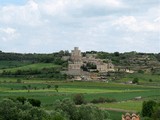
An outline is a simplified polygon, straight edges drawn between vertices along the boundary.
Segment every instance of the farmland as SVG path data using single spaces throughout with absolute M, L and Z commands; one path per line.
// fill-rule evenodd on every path
M 152 100 L 159 101 L 160 97 L 160 77 L 158 71 L 158 65 L 155 72 L 144 72 L 146 69 L 142 72 L 136 72 L 131 74 L 123 72 L 118 73 L 110 73 L 110 76 L 106 76 L 106 80 L 76 81 L 61 73 L 61 71 L 66 69 L 67 61 L 61 61 L 60 56 L 52 54 L 46 55 L 38 55 L 34 54 L 34 55 L 26 60 L 20 60 L 24 57 L 17 55 L 17 60 L 19 56 L 20 61 L 16 61 L 16 57 L 10 57 L 11 55 L 7 56 L 8 60 L 0 60 L 0 101 L 3 101 L 5 98 L 16 99 L 19 97 L 24 97 L 28 99 L 35 99 L 41 101 L 41 108 L 47 111 L 51 112 L 56 101 L 61 100 L 68 98 L 73 101 L 74 96 L 78 94 L 83 95 L 85 102 L 85 106 L 89 105 L 97 107 L 102 110 L 109 111 L 110 119 L 115 120 L 120 119 L 122 114 L 129 112 L 133 113 L 133 112 L 142 114 L 141 113 L 143 101 Z M 134 84 L 129 82 L 135 80 L 133 79 L 137 79 L 138 83 Z M 100 100 L 109 100 L 106 102 Z M 13 58 L 15 60 L 9 60 Z M 138 62 L 136 63 L 139 66 Z M 58 86 L 57 88 L 54 86 Z
M 112 98 L 116 99 L 117 102 L 113 103 L 108 103 L 94 104 L 97 106 L 104 109 L 110 108 L 115 109 L 119 109 L 119 111 L 127 110 L 130 111 L 141 112 L 142 102 L 143 101 L 147 99 L 158 98 L 156 99 L 160 98 L 160 92 L 156 91 L 160 91 L 160 87 L 152 86 L 134 85 L 130 85 L 115 83 L 92 82 L 61 81 L 54 81 L 30 80 L 22 80 L 22 83 L 17 83 L 15 79 L 6 79 L 5 77 L 5 82 L 4 82 L 1 77 L 0 90 L 0 98 L 1 100 L 5 98 L 16 98 L 22 96 L 26 97 L 27 98 L 33 98 L 41 100 L 42 104 L 42 106 L 48 109 L 50 109 L 50 107 L 49 106 L 53 104 L 57 99 L 71 98 L 72 100 L 73 95 L 78 94 L 76 93 L 81 93 L 84 95 L 85 99 L 88 103 L 92 100 L 101 97 L 108 98 Z M 26 90 L 23 89 L 24 86 L 29 86 L 30 84 L 30 91 Z M 143 98 L 141 100 L 135 101 L 134 98 L 140 96 Z M 58 85 L 58 92 L 55 90 L 54 85 Z M 47 85 L 51 85 L 51 87 L 47 89 Z

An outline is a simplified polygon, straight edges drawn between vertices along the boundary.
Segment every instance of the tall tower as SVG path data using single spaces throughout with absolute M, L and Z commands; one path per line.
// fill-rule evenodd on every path
M 79 47 L 75 47 L 74 50 L 71 51 L 71 61 L 74 63 L 82 62 L 82 58 L 81 51 L 77 48 Z

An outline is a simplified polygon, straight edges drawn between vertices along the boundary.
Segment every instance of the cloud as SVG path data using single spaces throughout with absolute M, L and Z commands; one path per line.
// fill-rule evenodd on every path
M 113 23 L 113 25 L 117 26 L 117 28 L 128 30 L 130 30 L 136 32 L 145 31 L 152 32 L 156 32 L 160 31 L 160 28 L 158 26 L 160 25 L 159 23 L 157 24 L 152 22 L 152 23 L 148 21 L 142 20 L 144 21 L 138 20 L 133 16 L 124 16 L 119 18 L 117 19 L 119 20 L 115 20 Z
M 17 33 L 16 29 L 12 28 L 7 27 L 9 28 L 0 28 L 0 37 L 3 42 L 11 41 L 17 38 L 18 38 L 19 34 L 20 33 Z
M 0 13 L 1 15 L 0 22 L 7 24 L 13 25 L 11 24 L 21 25 L 25 25 L 36 26 L 41 24 L 40 15 L 38 8 L 38 4 L 31 0 L 30 0 L 24 5 L 20 6 L 12 5 L 4 6 L 0 8 Z
M 136 0 L 132 1 L 124 0 L 28 0 L 22 4 L 6 4 L 0 5 L 0 43 L 1 41 L 0 47 L 2 50 L 9 51 L 13 50 L 16 52 L 49 52 L 58 51 L 62 49 L 66 49 L 70 50 L 75 46 L 79 46 L 83 51 L 88 50 L 97 50 L 102 51 L 102 50 L 110 52 L 117 51 L 135 51 L 154 52 L 159 51 L 158 46 L 159 24 L 160 26 L 159 17 L 159 9 L 157 5 L 157 0 L 149 1 L 142 1 Z M 142 45 L 148 47 L 150 44 L 150 49 L 146 49 L 141 47 L 141 43 Z

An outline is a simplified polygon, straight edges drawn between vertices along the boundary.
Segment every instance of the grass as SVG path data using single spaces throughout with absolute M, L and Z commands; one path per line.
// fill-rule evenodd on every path
M 25 61 L 0 61 L 0 69 L 14 68 L 27 65 L 31 64 L 31 62 Z
M 1 73 L 4 71 L 2 70 L 14 72 L 18 70 L 31 70 L 29 69 L 35 70 L 39 70 L 45 68 L 50 68 L 59 67 L 59 65 L 56 65 L 52 63 L 35 63 L 37 64 L 32 64 L 19 67 L 11 68 L 0 70 L 0 74 Z
M 110 111 L 107 110 L 110 116 L 109 118 L 112 120 L 122 120 L 121 119 L 122 114 L 126 114 L 123 112 L 114 111 L 108 110 Z M 118 119 L 118 118 L 119 118 L 120 119 Z
M 138 96 L 142 96 L 142 98 L 150 98 L 158 96 L 160 96 L 160 92 L 156 92 L 160 90 L 160 88 L 159 87 L 141 86 L 133 85 L 135 86 L 131 86 L 130 85 L 130 89 L 128 89 L 129 86 L 124 84 L 107 83 L 95 82 L 75 82 L 55 81 L 51 81 L 45 82 L 47 81 L 40 81 L 38 84 L 38 80 L 33 81 L 33 83 L 30 79 L 29 81 L 25 80 L 28 82 L 22 83 L 0 83 L 0 99 L 2 99 L 6 97 L 19 97 L 17 96 L 33 97 L 42 100 L 42 104 L 46 104 L 46 103 L 50 104 L 54 102 L 53 100 L 65 98 L 65 97 L 72 98 L 73 95 L 78 93 L 82 93 L 87 101 L 92 101 L 95 97 L 96 99 L 100 97 L 109 98 L 114 98 L 118 101 L 124 101 L 133 99 Z M 28 90 L 22 90 L 23 86 L 29 87 L 27 86 L 31 84 L 31 89 L 29 93 L 28 94 Z M 58 85 L 59 86 L 58 90 L 60 91 L 57 93 L 54 88 L 54 85 Z M 51 87 L 50 89 L 46 89 L 48 84 L 52 86 Z M 36 86 L 36 90 L 34 89 Z M 54 96 L 55 98 L 52 97 Z
M 156 91 L 160 91 L 160 87 L 158 86 L 129 85 L 125 84 L 115 83 L 91 82 L 80 82 L 58 81 L 46 80 L 48 79 L 43 80 L 35 79 L 31 80 L 21 79 L 23 83 L 16 83 L 17 79 L 15 78 L 0 78 L 0 100 L 4 99 L 5 98 L 16 98 L 22 96 L 26 98 L 30 98 L 39 99 L 41 102 L 43 107 L 48 110 L 52 110 L 53 104 L 56 100 L 61 100 L 65 98 L 69 98 L 72 99 L 74 95 L 78 93 L 82 93 L 83 94 L 86 101 L 89 102 L 94 99 L 97 99 L 101 97 L 106 98 L 114 98 L 118 101 L 114 103 L 112 103 L 94 104 L 100 108 L 102 108 L 106 109 L 109 113 L 112 120 L 119 120 L 116 118 L 121 118 L 122 113 L 125 112 L 122 110 L 140 112 L 141 110 L 143 100 L 154 99 L 159 99 L 160 97 L 160 92 Z M 142 96 L 142 100 L 140 101 L 134 101 L 133 99 L 138 96 Z M 27 86 L 31 85 L 31 90 L 22 90 L 23 86 L 29 87 Z M 56 92 L 54 88 L 55 84 L 59 86 L 58 91 L 60 92 Z M 47 85 L 51 85 L 50 89 L 47 88 Z M 112 108 L 110 109 L 108 111 L 108 108 Z M 117 111 L 112 111 L 116 109 Z M 36 91 L 35 89 L 36 86 Z
M 127 74 L 123 77 L 125 78 L 123 78 L 118 82 L 122 82 L 131 81 L 135 78 L 138 78 L 141 84 L 142 83 L 147 83 L 152 84 L 150 83 L 154 82 L 152 83 L 157 82 L 159 83 L 160 79 L 160 76 L 158 75 L 147 74 L 143 73 L 145 74 L 138 73 L 135 73 L 131 74 Z M 149 82 L 149 80 L 152 80 L 152 82 Z
M 101 108 L 105 108 L 120 109 L 130 111 L 130 110 L 138 112 L 140 112 L 142 107 L 142 101 L 138 101 L 128 100 L 130 101 L 125 101 L 114 103 L 109 103 L 97 104 L 96 106 L 100 107 Z

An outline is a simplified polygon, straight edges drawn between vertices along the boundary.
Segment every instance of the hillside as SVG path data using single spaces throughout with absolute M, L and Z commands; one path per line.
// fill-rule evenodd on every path
M 64 58 L 70 56 L 70 53 L 67 51 L 61 51 L 56 53 L 48 54 L 39 54 L 33 53 L 35 54 L 30 54 L 10 53 L 0 52 L 0 74 L 3 75 L 27 75 L 46 74 L 51 73 L 55 71 L 59 71 L 59 72 L 64 70 L 67 69 L 68 61 L 68 59 L 65 60 Z M 94 56 L 97 58 L 101 59 L 105 62 L 110 61 L 114 64 L 116 71 L 116 73 L 112 73 L 109 75 L 118 76 L 124 76 L 123 73 L 127 71 L 125 70 L 133 71 L 134 73 L 158 75 L 160 75 L 160 54 L 146 53 L 129 52 L 125 53 L 121 53 L 117 52 L 113 53 L 102 52 L 92 51 L 88 51 L 81 54 L 84 56 Z M 30 70 L 32 72 L 27 72 Z

